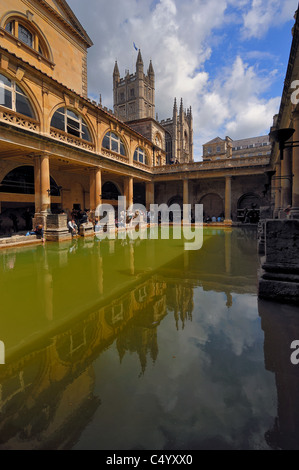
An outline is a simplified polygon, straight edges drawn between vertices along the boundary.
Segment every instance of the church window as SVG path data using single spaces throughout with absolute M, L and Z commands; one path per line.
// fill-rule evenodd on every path
M 57 110 L 54 114 L 51 121 L 51 127 L 65 132 L 86 141 L 91 142 L 91 137 L 87 125 L 81 116 L 69 109 L 62 107 Z
M 148 164 L 145 152 L 142 148 L 138 147 L 135 152 L 134 155 L 134 161 L 139 162 L 144 164 Z
M 21 88 L 13 81 L 9 79 L 4 75 L 0 74 L 0 106 L 3 106 L 28 117 L 33 118 L 35 117 L 31 106 L 28 98 Z
M 125 147 L 120 137 L 116 134 L 112 132 L 108 132 L 105 136 L 102 143 L 102 147 L 106 149 L 114 152 L 124 156 L 126 155 L 125 151 Z
M 130 91 L 130 96 L 133 97 L 135 96 L 135 91 L 133 87 Z

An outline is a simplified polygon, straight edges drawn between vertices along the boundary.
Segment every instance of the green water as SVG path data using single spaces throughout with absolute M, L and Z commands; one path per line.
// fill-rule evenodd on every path
M 278 404 L 291 401 L 276 384 L 286 382 L 284 364 L 289 364 L 288 340 L 283 343 L 285 360 L 280 358 L 276 345 L 287 315 L 294 320 L 294 336 L 298 331 L 294 309 L 257 301 L 257 273 L 259 264 L 255 231 L 219 230 L 206 229 L 202 250 L 186 252 L 182 240 L 129 240 L 101 241 L 90 239 L 0 252 L 0 292 L 1 296 L 0 339 L 5 345 L 5 365 L 0 366 L 0 449 L 92 449 L 115 450 L 147 449 L 155 450 L 234 449 L 267 449 L 286 446 L 274 425 L 278 415 L 288 439 L 293 440 L 294 424 Z M 292 380 L 294 403 L 299 388 Z M 296 376 L 298 370 L 292 369 L 290 373 Z

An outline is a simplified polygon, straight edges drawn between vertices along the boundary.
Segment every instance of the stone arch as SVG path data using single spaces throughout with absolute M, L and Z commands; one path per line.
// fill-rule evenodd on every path
M 261 205 L 261 200 L 260 196 L 255 193 L 247 193 L 243 195 L 242 195 L 238 202 L 238 209 L 259 209 Z
M 106 181 L 102 186 L 102 200 L 118 200 L 118 197 L 122 195 L 121 191 L 119 187 L 115 182 L 111 181 Z
M 224 203 L 222 198 L 216 193 L 210 193 L 205 195 L 201 198 L 200 202 L 203 206 L 203 210 L 204 216 L 208 216 L 211 217 L 215 216 L 216 217 L 220 216 L 224 214 Z
M 167 204 L 169 205 L 167 206 L 170 206 L 174 204 L 178 204 L 181 208 L 182 210 L 183 206 L 183 200 L 182 196 L 178 195 L 176 195 L 169 199 L 169 200 Z
M 0 193 L 2 192 L 16 194 L 35 194 L 34 177 L 34 166 L 30 165 L 24 165 L 22 166 L 18 165 L 5 174 L 1 182 Z M 56 196 L 60 196 L 60 188 L 52 176 L 50 176 L 51 195 Z

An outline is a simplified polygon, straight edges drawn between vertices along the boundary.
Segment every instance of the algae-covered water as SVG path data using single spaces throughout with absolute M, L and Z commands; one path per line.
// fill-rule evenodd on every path
M 0 366 L 0 449 L 77 449 L 128 450 L 266 449 L 295 447 L 299 420 L 296 405 L 299 387 L 297 368 L 290 363 L 290 341 L 299 331 L 295 308 L 258 301 L 257 290 L 259 262 L 255 231 L 237 229 L 205 229 L 203 249 L 185 252 L 183 240 L 114 240 L 82 239 L 69 242 L 0 252 L 0 340 L 5 348 L 5 364 Z

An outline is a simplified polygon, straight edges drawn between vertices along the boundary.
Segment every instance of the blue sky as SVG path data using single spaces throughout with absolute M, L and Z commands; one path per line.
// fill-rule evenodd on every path
M 113 108 L 112 74 L 116 59 L 122 77 L 127 69 L 134 74 L 137 55 L 133 42 L 141 49 L 146 73 L 150 60 L 152 60 L 156 76 L 156 110 L 159 120 L 172 116 L 174 98 L 183 99 L 185 108 L 192 106 L 194 122 L 195 161 L 201 159 L 203 144 L 217 136 L 224 138 L 228 134 L 233 140 L 267 134 L 273 121 L 273 115 L 278 113 L 292 40 L 291 30 L 294 23 L 294 14 L 298 6 L 298 0 L 121 0 L 112 0 L 108 2 L 100 0 L 88 0 L 88 8 L 83 0 L 68 0 L 69 4 L 95 44 L 89 51 L 89 95 L 98 101 L 101 93 L 103 105 Z

